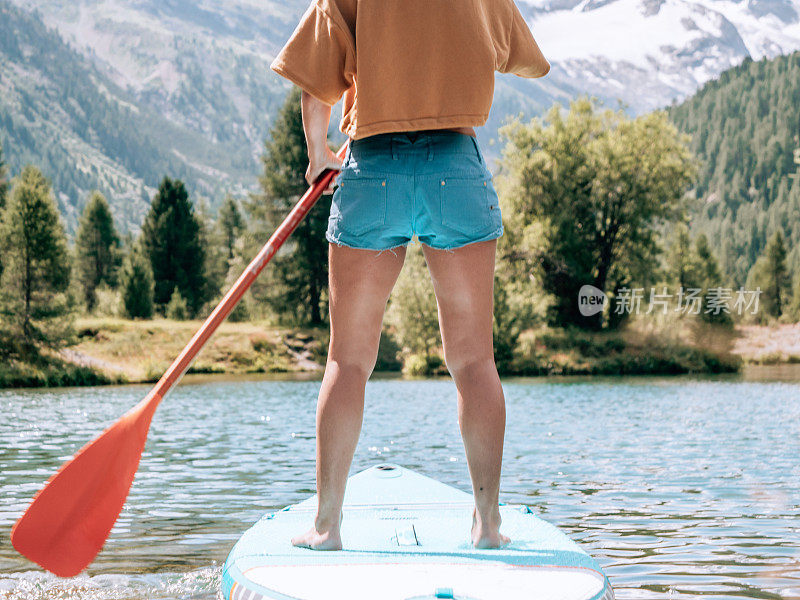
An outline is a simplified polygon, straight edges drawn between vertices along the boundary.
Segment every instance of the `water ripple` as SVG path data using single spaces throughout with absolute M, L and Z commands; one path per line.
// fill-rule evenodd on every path
M 586 381 L 518 380 L 504 382 L 509 405 L 502 492 L 503 501 L 525 503 L 578 541 L 604 566 L 620 598 L 800 599 L 800 384 L 728 380 L 634 378 Z M 221 565 L 238 536 L 265 512 L 299 501 L 314 491 L 314 415 L 318 381 L 249 381 L 182 385 L 164 402 L 155 417 L 140 468 L 125 507 L 103 552 L 85 575 L 65 581 L 43 573 L 13 551 L 8 540 L 10 528 L 44 480 L 69 456 L 141 398 L 146 387 L 0 392 L 0 473 L 0 599 L 214 599 Z M 393 461 L 468 491 L 469 481 L 456 419 L 455 391 L 452 382 L 375 380 L 368 384 L 364 428 L 353 466 L 354 472 L 382 461 Z

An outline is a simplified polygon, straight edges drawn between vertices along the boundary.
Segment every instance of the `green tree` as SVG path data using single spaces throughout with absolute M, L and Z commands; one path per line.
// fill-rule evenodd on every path
M 769 240 L 763 254 L 758 259 L 754 265 L 748 278 L 748 287 L 761 287 L 761 301 L 765 313 L 773 317 L 778 318 L 782 316 L 789 306 L 791 279 L 786 264 L 787 253 L 783 236 L 780 230 L 777 230 Z
M 395 327 L 397 340 L 407 354 L 420 355 L 427 358 L 433 355 L 439 343 L 439 332 L 436 299 L 423 254 L 417 245 L 408 247 L 404 266 L 392 293 L 386 319 Z
M 242 258 L 237 250 L 237 244 L 245 229 L 245 222 L 238 201 L 228 194 L 225 199 L 217 214 L 216 220 L 212 224 L 209 220 L 204 220 L 204 243 L 206 248 L 207 262 L 206 271 L 210 286 L 215 294 L 226 291 L 235 279 L 229 281 L 232 268 L 240 263 Z M 237 310 L 237 315 L 242 316 L 243 312 Z
M 4 209 L 0 233 L 4 268 L 0 282 L 1 305 L 3 314 L 19 337 L 26 352 L 33 353 L 37 346 L 59 347 L 69 335 L 72 314 L 70 298 L 67 293 L 70 280 L 70 265 L 65 235 L 49 183 L 38 169 L 28 165 L 15 180 L 7 205 Z
M 663 223 L 677 219 L 683 207 L 683 197 L 694 176 L 692 158 L 686 146 L 688 139 L 678 134 L 662 111 L 631 119 L 621 111 L 599 111 L 589 99 L 580 99 L 573 102 L 567 115 L 558 105 L 550 111 L 545 122 L 535 119 L 526 126 L 517 121 L 504 127 L 501 134 L 508 141 L 503 153 L 504 165 L 513 183 L 506 200 L 507 227 L 525 238 L 530 227 L 542 237 L 539 248 L 527 256 L 529 271 L 537 274 L 552 301 L 548 315 L 553 324 L 597 329 L 603 325 L 603 313 L 587 318 L 580 314 L 577 301 L 579 288 L 588 283 L 607 293 L 636 283 L 644 284 L 653 276 L 658 251 L 658 229 Z
M 82 214 L 76 237 L 77 272 L 87 308 L 92 311 L 96 302 L 96 288 L 104 283 L 112 288 L 116 283 L 116 276 L 120 255 L 119 250 L 120 242 L 107 201 L 100 192 L 94 191 Z
M 793 291 L 792 300 L 791 310 L 790 314 L 792 319 L 796 322 L 800 321 L 800 273 L 795 279 L 795 283 L 793 287 Z
M 142 318 L 147 319 L 153 317 L 154 307 L 154 282 L 150 263 L 137 243 L 130 249 L 123 262 L 119 279 L 121 295 L 121 311 L 127 318 Z
M 150 262 L 154 281 L 154 302 L 163 309 L 169 301 L 176 286 L 187 302 L 192 315 L 196 315 L 209 295 L 205 271 L 205 252 L 201 242 L 201 226 L 196 217 L 185 187 L 181 181 L 165 177 L 159 187 L 142 228 L 142 246 Z
M 321 324 L 327 312 L 327 256 L 328 246 L 325 236 L 331 199 L 330 195 L 323 195 L 314 208 L 300 224 L 273 263 L 268 275 L 260 285 L 253 287 L 257 296 L 264 299 L 281 318 L 313 325 Z M 308 163 L 307 149 L 303 130 L 299 88 L 295 88 L 288 96 L 272 128 L 262 157 L 263 173 L 260 179 L 262 192 L 251 199 L 246 206 L 252 224 L 248 232 L 249 242 L 246 247 L 249 259 L 280 223 L 308 186 L 304 176 Z
M 696 266 L 694 270 L 697 277 L 697 287 L 702 288 L 702 305 L 701 318 L 708 322 L 728 325 L 733 323 L 729 313 L 724 310 L 716 310 L 711 306 L 712 290 L 722 288 L 721 276 L 718 263 L 711 249 L 706 236 L 701 233 L 697 238 L 695 242 L 694 261 Z
M 3 149 L 2 142 L 0 139 L 0 212 L 4 208 L 9 186 L 7 167 L 3 159 Z
M 211 299 L 219 293 L 229 269 L 226 258 L 227 252 L 222 248 L 217 229 L 215 220 L 211 217 L 209 203 L 205 198 L 201 198 L 196 205 L 194 214 L 199 226 L 199 236 L 200 244 L 204 251 L 205 263 L 203 269 L 206 281 L 207 299 Z
M 217 219 L 217 232 L 224 250 L 228 266 L 232 263 L 235 255 L 235 246 L 245 227 L 245 223 L 238 202 L 232 196 L 227 195 L 220 208 Z
M 688 226 L 684 223 L 678 223 L 674 230 L 666 252 L 667 272 L 670 282 L 684 289 L 700 287 L 697 269 L 697 258 L 692 246 Z

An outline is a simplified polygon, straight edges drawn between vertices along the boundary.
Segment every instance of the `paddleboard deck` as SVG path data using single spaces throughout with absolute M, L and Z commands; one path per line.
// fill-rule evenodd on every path
M 224 566 L 220 594 L 221 600 L 433 600 L 450 598 L 456 600 L 614 600 L 613 590 L 598 564 L 571 539 L 523 505 L 501 505 L 502 531 L 513 541 L 502 549 L 474 549 L 469 537 L 472 520 L 472 495 L 397 465 L 381 464 L 349 477 L 345 499 L 342 525 L 343 551 L 323 552 L 293 547 L 289 539 L 311 526 L 316 510 L 316 496 L 263 517 L 241 537 L 232 550 Z

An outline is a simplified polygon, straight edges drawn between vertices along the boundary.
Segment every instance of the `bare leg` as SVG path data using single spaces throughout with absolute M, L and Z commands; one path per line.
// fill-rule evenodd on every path
M 316 430 L 317 436 L 316 473 L 319 504 L 314 526 L 304 534 L 291 539 L 294 545 L 319 550 L 339 550 L 342 546 L 340 531 L 341 512 L 347 477 L 360 433 L 363 415 L 365 384 L 375 365 L 386 303 L 405 259 L 405 247 L 383 252 L 355 249 L 331 244 L 329 250 L 329 302 L 331 334 L 327 363 L 318 399 Z
M 475 501 L 473 517 L 472 540 L 475 547 L 490 548 L 502 546 L 511 540 L 499 532 L 500 518 L 498 502 L 505 424 L 505 400 L 493 356 L 492 324 L 493 318 L 493 283 L 496 240 L 467 245 L 453 251 L 438 250 L 422 246 L 434 285 L 446 363 L 457 387 L 459 424 L 465 448 Z

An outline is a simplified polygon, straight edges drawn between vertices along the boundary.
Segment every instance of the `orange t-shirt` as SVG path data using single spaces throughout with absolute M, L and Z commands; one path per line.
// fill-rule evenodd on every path
M 493 99 L 495 71 L 533 78 L 544 76 L 550 68 L 513 0 L 314 0 L 309 6 L 291 37 L 272 63 L 271 68 L 325 103 L 333 106 L 344 95 L 341 131 L 354 139 L 387 132 L 477 126 L 485 125 Z

